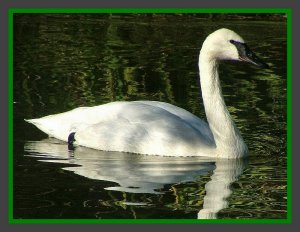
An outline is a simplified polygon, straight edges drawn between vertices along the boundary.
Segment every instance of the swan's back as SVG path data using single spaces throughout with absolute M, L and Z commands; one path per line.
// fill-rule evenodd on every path
M 82 107 L 65 113 L 48 116 L 40 119 L 28 120 L 50 136 L 66 141 L 71 132 L 75 132 L 76 144 L 96 149 L 112 151 L 121 151 L 146 154 L 180 156 L 185 156 L 202 155 L 215 148 L 212 135 L 208 126 L 206 123 L 187 111 L 175 106 L 166 103 L 150 101 L 138 101 L 134 102 L 115 102 L 93 107 Z

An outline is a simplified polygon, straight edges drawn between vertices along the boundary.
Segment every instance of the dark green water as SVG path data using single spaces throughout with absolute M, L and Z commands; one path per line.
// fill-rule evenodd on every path
M 216 218 L 287 218 L 286 128 L 286 23 L 277 21 L 235 20 L 218 19 L 214 20 L 188 15 L 129 15 L 73 14 L 69 15 L 57 14 L 46 15 L 32 14 L 15 14 L 14 22 L 14 218 L 196 218 L 203 208 L 209 208 L 211 199 L 220 203 L 213 210 Z M 198 55 L 203 41 L 208 34 L 221 27 L 232 29 L 241 35 L 252 49 L 270 65 L 270 69 L 261 70 L 246 64 L 225 62 L 220 65 L 220 74 L 225 101 L 232 116 L 250 150 L 250 158 L 246 161 L 226 162 L 195 159 L 177 159 L 97 151 L 81 148 L 73 154 L 68 153 L 66 144 L 53 140 L 45 140 L 47 136 L 34 127 L 25 123 L 23 118 L 34 118 L 65 111 L 81 106 L 91 106 L 119 100 L 156 100 L 168 102 L 186 109 L 200 117 L 205 118 L 200 92 L 197 63 Z

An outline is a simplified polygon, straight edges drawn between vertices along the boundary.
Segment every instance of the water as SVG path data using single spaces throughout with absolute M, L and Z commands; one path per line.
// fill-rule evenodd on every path
M 14 218 L 212 218 L 287 218 L 286 130 L 286 25 L 285 21 L 225 20 L 213 20 L 193 15 L 152 15 L 50 14 L 17 14 L 14 18 L 14 201 Z M 51 139 L 34 127 L 24 122 L 24 118 L 34 118 L 65 111 L 81 106 L 91 106 L 118 100 L 156 100 L 168 102 L 186 109 L 200 117 L 205 118 L 199 86 L 197 61 L 202 42 L 208 34 L 221 27 L 227 27 L 236 31 L 245 39 L 250 47 L 270 65 L 270 69 L 262 70 L 246 64 L 225 62 L 220 65 L 220 74 L 225 101 L 250 150 L 250 158 L 244 161 L 219 161 L 200 158 L 171 158 L 98 151 L 85 148 L 76 149 L 73 153 L 68 152 L 66 144 L 55 139 Z

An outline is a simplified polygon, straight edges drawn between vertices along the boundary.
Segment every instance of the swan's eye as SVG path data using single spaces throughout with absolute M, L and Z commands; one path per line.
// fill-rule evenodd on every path
M 229 40 L 229 42 L 233 44 L 234 46 L 235 44 L 235 46 L 239 52 L 243 51 L 244 53 L 246 49 L 247 50 L 248 47 L 247 46 L 245 43 L 240 42 L 233 40 Z
M 241 44 L 242 43 L 231 39 L 230 41 L 229 39 L 229 42 L 235 45 Z

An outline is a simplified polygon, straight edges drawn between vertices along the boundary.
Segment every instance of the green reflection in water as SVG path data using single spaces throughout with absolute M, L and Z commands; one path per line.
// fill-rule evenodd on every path
M 250 20 L 243 20 L 233 15 L 229 19 L 224 15 L 217 16 L 204 14 L 200 17 L 196 15 L 149 15 L 69 14 L 16 14 L 14 18 L 14 103 L 14 111 L 15 169 L 15 217 L 96 218 L 194 218 L 203 204 L 204 188 L 212 172 L 192 182 L 184 183 L 176 183 L 163 189 L 164 195 L 123 193 L 102 190 L 107 184 L 72 176 L 64 171 L 46 164 L 38 164 L 32 160 L 21 158 L 23 140 L 37 140 L 45 136 L 23 123 L 23 118 L 32 118 L 65 111 L 81 106 L 91 106 L 119 100 L 155 100 L 164 101 L 180 106 L 201 117 L 205 118 L 199 86 L 197 61 L 202 42 L 209 33 L 221 27 L 228 27 L 242 35 L 252 49 L 270 65 L 270 70 L 260 70 L 248 65 L 226 62 L 220 65 L 220 74 L 225 101 L 251 152 L 249 162 L 242 175 L 231 185 L 232 195 L 227 199 L 229 205 L 218 214 L 218 218 L 286 218 L 286 24 L 284 20 L 276 21 L 264 21 L 262 17 L 255 16 Z M 45 198 L 37 197 L 31 201 L 32 191 L 45 192 Z M 61 193 L 65 193 L 66 189 L 73 191 L 73 195 L 69 192 L 64 199 L 60 197 Z M 148 204 L 144 205 L 125 205 L 127 201 Z M 30 168 L 41 174 L 37 177 L 29 172 Z M 50 182 L 53 178 L 59 183 Z M 30 211 L 35 207 L 41 210 Z M 67 183 L 74 179 L 73 185 Z M 47 191 L 40 186 L 44 184 Z M 260 21 L 252 20 L 258 17 Z M 64 204 L 63 210 L 58 210 Z M 48 190 L 55 189 L 54 193 Z

